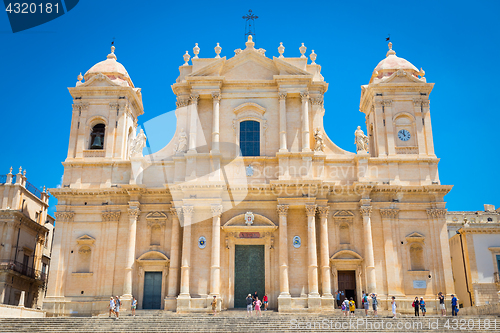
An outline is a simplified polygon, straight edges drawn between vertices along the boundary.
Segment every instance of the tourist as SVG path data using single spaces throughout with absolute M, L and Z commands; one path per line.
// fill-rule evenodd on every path
M 214 317 L 216 315 L 217 301 L 215 294 L 213 297 L 213 300 L 211 304 Z
M 342 304 L 342 310 L 345 317 L 348 317 L 349 309 L 349 302 L 347 298 L 345 299 L 344 300 Z
M 252 309 L 253 299 L 251 294 L 248 294 L 247 298 L 246 296 L 247 312 L 247 316 L 250 316 L 251 314 Z
M 374 313 L 374 317 L 378 317 L 378 304 L 377 295 L 376 293 L 372 293 L 372 297 L 371 295 L 372 301 L 372 306 Z
M 438 295 L 440 307 L 442 316 L 446 316 L 445 298 L 441 291 L 440 293 L 439 291 Z
M 420 309 L 423 315 L 424 317 L 426 313 L 426 304 L 422 296 L 420 299 Z
M 341 307 L 341 305 L 340 292 L 338 291 L 336 291 L 336 300 L 337 306 L 340 310 Z
M 255 304 L 255 302 L 258 298 L 258 294 L 256 290 L 253 296 L 252 295 L 253 301 L 254 306 Z
M 457 316 L 458 312 L 457 299 L 452 293 L 451 297 L 452 297 L 451 301 L 452 311 L 452 316 Z
M 415 315 L 417 318 L 419 315 L 419 311 L 420 303 L 418 297 L 415 297 L 415 298 L 412 304 L 412 307 L 414 307 Z
M 264 307 L 264 311 L 267 311 L 268 303 L 268 294 L 264 294 L 266 295 L 263 298 Z
M 135 318 L 136 314 L 135 313 L 137 305 L 137 299 L 136 301 L 135 297 L 133 297 L 132 302 L 131 308 L 132 312 L 132 314 Z
M 261 306 L 261 302 L 258 298 L 258 296 L 257 296 L 255 301 L 254 304 L 255 302 L 255 307 L 256 315 L 256 317 L 258 313 L 260 317 L 262 316 L 260 306 Z
M 369 304 L 369 300 L 367 294 L 364 294 L 363 292 L 363 300 L 362 298 L 363 302 L 362 301 L 365 312 L 365 316 L 368 317 Z
M 116 296 L 115 305 L 115 309 L 116 319 L 119 319 L 119 313 L 121 304 L 121 300 L 120 302 L 119 296 Z
M 396 318 L 396 306 L 397 308 L 395 298 L 396 297 L 392 296 L 392 300 L 391 302 L 392 308 L 393 318 Z
M 349 308 L 350 314 L 351 316 L 355 316 L 355 303 L 352 297 L 351 296 L 349 303 Z
M 112 314 L 115 314 L 114 311 L 115 306 L 115 302 L 113 298 L 114 297 L 110 297 L 109 312 L 109 316 L 110 318 Z

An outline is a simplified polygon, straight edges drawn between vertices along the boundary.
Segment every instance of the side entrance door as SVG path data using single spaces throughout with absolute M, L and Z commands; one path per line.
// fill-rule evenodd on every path
M 256 290 L 261 301 L 265 293 L 265 261 L 264 254 L 265 252 L 264 245 L 235 245 L 235 257 L 234 292 L 234 308 L 246 308 L 246 298 L 249 293 L 253 295 Z
M 356 286 L 355 271 L 338 271 L 338 287 L 339 291 L 343 291 L 344 293 L 344 297 L 340 297 L 342 302 L 346 297 L 349 301 L 350 300 L 351 296 L 356 303 Z
M 161 309 L 161 300 L 162 278 L 162 272 L 145 272 L 144 281 L 143 309 Z

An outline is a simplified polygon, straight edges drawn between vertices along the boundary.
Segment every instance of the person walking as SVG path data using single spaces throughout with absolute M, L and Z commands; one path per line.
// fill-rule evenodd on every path
M 363 305 L 365 312 L 365 316 L 368 317 L 369 303 L 368 295 L 364 294 L 363 297 Z
M 420 304 L 418 297 L 415 297 L 414 301 L 413 301 L 412 305 L 414 308 L 416 318 L 417 317 L 419 316 L 419 312 Z
M 355 315 L 355 303 L 352 297 L 351 296 L 349 303 L 349 307 L 350 315 L 354 317 Z
M 135 313 L 137 305 L 137 299 L 136 301 L 135 297 L 133 297 L 132 302 L 131 308 L 132 312 L 132 316 L 134 316 L 135 318 L 136 314 Z
M 349 303 L 348 299 L 344 299 L 344 301 L 342 303 L 342 310 L 345 317 L 348 317 L 349 309 Z
M 263 298 L 264 310 L 265 311 L 267 311 L 268 305 L 268 294 L 266 293 Z
M 119 296 L 116 296 L 115 303 L 115 309 L 116 319 L 119 319 L 119 314 L 121 303 L 121 299 L 120 301 Z
M 423 316 L 425 316 L 426 312 L 426 304 L 422 296 L 420 299 L 420 304 L 419 302 L 421 313 L 422 311 Z
M 372 306 L 374 313 L 374 317 L 378 317 L 378 304 L 377 295 L 376 293 L 372 293 Z
M 262 303 L 261 302 L 258 297 L 257 295 L 255 302 L 254 301 L 255 305 L 255 312 L 257 317 L 257 313 L 258 314 L 260 318 L 262 315 L 261 310 L 260 308 Z
M 115 314 L 114 310 L 115 308 L 115 302 L 113 297 L 110 297 L 109 312 L 109 316 L 110 318 L 112 314 Z
M 393 318 L 396 318 L 396 310 L 397 306 L 396 305 L 396 301 L 394 296 L 392 296 L 392 299 L 391 304 L 392 308 Z
M 337 306 L 340 310 L 341 306 L 340 293 L 339 291 L 338 291 L 336 291 L 336 300 Z
M 247 316 L 250 316 L 252 311 L 252 309 L 253 299 L 251 294 L 248 294 L 247 298 L 246 296 L 247 312 Z
M 458 306 L 457 301 L 458 301 L 456 297 L 452 294 L 451 297 L 452 297 L 451 301 L 452 311 L 452 316 L 457 316 L 458 312 Z
M 442 316 L 446 316 L 445 298 L 441 291 L 440 293 L 439 291 L 438 295 L 440 307 Z
M 214 294 L 213 299 L 211 304 L 213 313 L 214 317 L 216 315 L 217 301 L 216 297 Z

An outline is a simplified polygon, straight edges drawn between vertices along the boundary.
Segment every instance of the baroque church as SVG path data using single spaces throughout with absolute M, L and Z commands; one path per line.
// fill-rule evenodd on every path
M 387 54 L 375 68 L 367 84 L 361 87 L 360 111 L 365 114 L 366 135 L 359 126 L 355 133 L 356 152 L 345 151 L 330 140 L 324 129 L 324 94 L 329 90 L 313 51 L 306 57 L 307 48 L 302 44 L 299 57 L 285 57 L 283 44 L 278 47 L 279 57 L 267 57 L 264 49 L 256 47 L 250 36 L 243 49 L 236 49 L 232 58 L 220 57 L 221 47 L 215 46 L 215 57 L 202 58 L 197 44 L 192 59 L 187 51 L 172 89 L 177 98 L 175 135 L 162 150 L 143 156 L 147 133 L 138 129 L 138 121 L 143 112 L 142 94 L 112 50 L 106 59 L 91 67 L 69 91 L 73 99 L 71 129 L 62 187 L 50 191 L 58 200 L 56 216 L 57 225 L 45 309 L 53 314 L 93 314 L 106 311 L 110 296 L 119 295 L 127 311 L 133 296 L 138 300 L 138 309 L 161 309 L 181 312 L 208 311 L 214 295 L 220 310 L 243 307 L 248 293 L 269 296 L 269 308 L 284 312 L 332 310 L 337 289 L 361 306 L 362 292 L 377 293 L 381 309 L 390 308 L 390 298 L 395 295 L 400 311 L 410 311 L 415 294 L 426 298 L 429 311 L 436 309 L 436 293 L 454 293 L 444 197 L 453 186 L 440 184 L 437 158 L 434 151 L 429 102 L 433 84 L 426 81 L 424 72 L 396 54 L 390 42 Z

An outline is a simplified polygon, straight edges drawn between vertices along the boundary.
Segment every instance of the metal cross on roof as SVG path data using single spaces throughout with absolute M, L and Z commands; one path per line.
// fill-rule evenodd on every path
M 255 42 L 255 20 L 258 19 L 258 16 L 254 15 L 252 12 L 252 10 L 249 10 L 248 14 L 242 17 L 242 18 L 246 20 L 245 31 L 245 43 L 248 39 L 248 36 L 252 36 Z M 252 24 L 254 28 L 254 31 L 252 31 Z

